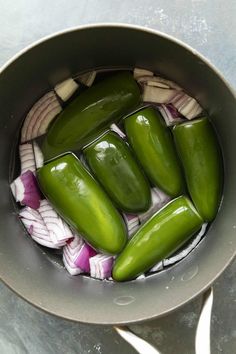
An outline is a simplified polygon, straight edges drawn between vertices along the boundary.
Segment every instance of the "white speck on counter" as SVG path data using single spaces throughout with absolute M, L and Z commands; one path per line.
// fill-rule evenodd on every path
M 102 354 L 102 352 L 101 343 L 98 343 L 94 345 L 94 349 L 95 349 L 97 353 Z

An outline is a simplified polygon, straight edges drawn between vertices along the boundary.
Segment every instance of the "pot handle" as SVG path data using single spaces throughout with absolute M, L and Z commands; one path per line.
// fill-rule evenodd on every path
M 210 341 L 211 319 L 211 315 L 213 303 L 213 287 L 210 287 L 204 294 L 203 296 L 202 307 L 197 327 L 195 339 L 195 353 L 198 354 L 210 354 L 211 352 L 210 345 Z
M 202 306 L 197 327 L 195 339 L 195 354 L 211 354 L 210 347 L 210 338 L 211 320 L 211 316 L 213 301 L 213 288 L 211 287 L 204 293 L 203 298 Z M 114 326 L 114 328 L 119 335 L 132 346 L 134 347 L 139 354 L 161 354 L 161 352 L 159 351 L 146 341 L 142 339 L 135 334 L 127 327 Z
M 159 351 L 146 341 L 143 339 L 142 339 L 132 332 L 129 328 L 124 326 L 120 327 L 119 326 L 115 326 L 114 328 L 119 335 L 134 348 L 136 349 L 137 353 L 142 354 L 161 354 L 161 352 Z

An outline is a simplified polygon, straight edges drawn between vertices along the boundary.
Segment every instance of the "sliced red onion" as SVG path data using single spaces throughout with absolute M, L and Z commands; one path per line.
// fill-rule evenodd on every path
M 22 174 L 13 181 L 10 186 L 12 193 L 16 201 L 21 203 L 21 205 L 25 205 L 30 207 L 34 209 L 38 209 L 40 205 L 40 201 L 41 197 L 40 191 L 38 187 L 37 181 L 32 171 L 28 170 Z
M 178 92 L 174 89 L 166 88 L 159 86 L 160 87 L 154 86 L 144 85 L 143 92 L 143 100 L 144 102 L 148 102 L 164 104 L 171 102 L 176 95 L 176 92 Z
M 68 100 L 74 93 L 79 87 L 78 83 L 73 79 L 71 78 L 69 78 L 58 84 L 54 87 L 54 90 L 56 93 L 64 102 Z
M 201 229 L 198 234 L 194 237 L 193 241 L 185 248 L 177 253 L 171 257 L 163 260 L 163 265 L 166 266 L 176 263 L 178 261 L 179 261 L 187 256 L 196 246 L 200 241 L 204 235 L 206 231 L 208 223 L 204 223 L 201 228 Z
M 28 128 L 31 123 L 31 122 L 38 110 L 42 109 L 41 108 L 45 103 L 46 102 L 50 102 L 54 100 L 54 97 L 55 95 L 53 91 L 50 91 L 42 97 L 33 105 L 31 109 L 28 113 L 24 121 L 21 132 L 21 142 L 23 142 L 27 141 L 27 132 Z
M 137 80 L 141 85 L 145 85 L 149 86 L 162 88 L 169 89 L 173 89 L 178 91 L 182 91 L 182 88 L 174 82 L 170 80 L 168 80 L 158 76 L 151 76 L 153 77 L 147 76 L 141 76 L 143 77 L 139 77 Z
M 167 104 L 171 103 L 179 112 L 182 115 L 188 119 L 192 119 L 199 115 L 202 111 L 201 107 L 196 100 L 188 95 L 183 91 L 181 87 L 172 81 L 160 77 L 154 76 L 153 77 L 147 76 L 143 76 L 136 79 L 143 87 L 143 102 L 150 102 L 162 104 Z M 168 112 L 164 112 L 167 114 L 167 126 L 169 122 L 169 116 Z
M 99 279 L 105 279 L 111 277 L 112 272 L 112 268 L 114 260 L 113 256 L 106 255 L 100 254 L 95 255 L 97 256 L 92 257 L 89 259 L 90 267 L 90 276 Z
M 24 223 L 29 233 L 32 234 L 33 230 L 33 228 L 37 228 L 41 229 L 43 234 L 47 234 L 48 236 L 48 231 L 44 222 L 38 210 L 35 210 L 29 207 L 26 207 L 20 211 L 19 214 L 19 215 L 21 219 Z
M 116 133 L 123 139 L 127 136 L 125 134 L 116 124 L 112 124 L 110 127 L 110 129 Z
M 50 240 L 46 240 L 46 238 L 40 237 L 39 237 L 37 232 L 35 230 L 31 235 L 32 239 L 37 243 L 45 247 L 52 248 L 52 249 L 56 249 L 59 248 L 55 246 Z
M 65 265 L 70 274 L 74 275 L 75 272 L 79 272 L 77 274 L 84 272 L 88 273 L 90 272 L 90 268 L 89 259 L 97 254 L 97 252 L 90 246 L 84 242 L 82 238 L 76 235 L 72 241 L 66 244 L 66 245 L 63 249 L 63 260 L 65 260 Z
M 144 223 L 160 209 L 166 204 L 170 201 L 171 198 L 161 190 L 159 188 L 155 187 L 156 188 L 152 188 L 151 192 L 151 196 L 152 202 L 151 207 L 144 213 L 138 215 L 140 223 Z
M 48 230 L 44 222 L 42 217 L 38 211 L 33 209 L 29 207 L 25 207 L 19 214 L 20 217 L 22 222 L 25 226 L 28 232 L 32 238 L 33 240 L 42 245 L 51 248 L 58 248 L 51 240 Z
M 90 272 L 90 266 L 89 259 L 97 254 L 97 253 L 92 247 L 85 243 L 84 243 L 82 247 L 81 248 L 80 252 L 79 252 L 75 261 L 75 265 L 76 265 L 86 272 Z
M 93 83 L 96 77 L 96 71 L 92 71 L 87 73 L 86 73 L 79 76 L 78 75 L 78 80 L 83 84 L 88 87 L 92 86 Z
M 143 274 L 139 275 L 136 279 L 137 280 L 141 280 L 146 278 L 145 274 Z
M 194 118 L 199 115 L 202 111 L 202 108 L 196 100 L 192 97 L 183 92 L 179 92 L 171 101 L 172 105 L 185 117 L 190 120 Z
M 78 252 L 83 244 L 83 242 L 82 238 L 76 236 L 73 240 L 68 242 L 66 246 L 63 247 L 63 262 L 68 272 L 72 275 L 77 275 L 83 272 L 83 270 L 78 267 L 74 262 Z
M 28 113 L 24 121 L 21 132 L 21 142 L 25 142 L 27 139 L 27 133 L 28 127 L 35 114 L 45 102 L 47 102 L 53 100 L 55 95 L 53 91 L 50 91 L 42 97 L 33 105 L 31 109 Z
M 40 204 L 39 211 L 48 230 L 50 238 L 52 242 L 56 247 L 60 247 L 65 245 L 67 240 L 74 237 L 69 227 L 61 218 L 56 212 L 48 201 L 49 200 L 43 199 Z
M 34 155 L 33 148 L 31 143 L 27 143 L 19 145 L 19 153 L 21 165 L 21 174 L 29 170 L 35 173 L 36 168 Z
M 161 261 L 159 262 L 149 270 L 150 273 L 159 271 L 163 269 L 163 261 Z
M 37 120 L 33 128 L 31 136 L 28 140 L 33 139 L 42 135 L 46 133 L 49 125 L 54 118 L 62 111 L 62 109 L 58 100 L 56 99 L 55 101 L 51 102 L 51 104 L 46 107 L 44 112 L 41 112 L 40 116 L 38 116 Z
M 83 270 L 76 266 L 70 256 L 67 252 L 63 252 L 63 263 L 67 271 L 72 275 L 77 275 L 83 273 Z
M 133 75 L 136 80 L 140 78 L 145 76 L 146 78 L 147 76 L 150 77 L 154 76 L 154 73 L 148 70 L 140 68 L 134 68 Z
M 168 108 L 168 110 L 174 119 L 175 118 L 179 118 L 183 117 L 181 115 L 175 107 L 170 103 L 170 104 L 163 105 L 167 108 Z
M 139 219 L 138 215 L 128 214 L 123 213 L 123 217 L 128 230 L 128 236 L 132 236 L 138 229 L 140 225 L 139 223 Z
M 60 113 L 62 109 L 58 100 L 54 92 L 52 91 L 43 96 L 39 101 L 35 103 L 27 115 L 22 127 L 21 134 L 21 142 L 26 142 L 46 133 L 48 127 L 50 123 L 56 116 L 56 115 Z
M 19 214 L 21 218 L 24 225 L 26 226 L 27 230 L 31 235 L 34 240 L 42 245 L 52 248 L 59 248 L 64 245 L 65 245 L 68 240 L 74 237 L 69 227 L 59 216 L 53 209 L 49 202 L 47 200 L 43 200 L 40 202 L 40 206 L 38 210 L 35 210 L 29 207 L 24 208 Z
M 158 108 L 161 114 L 165 121 L 167 126 L 171 126 L 175 125 L 184 121 L 184 119 L 180 117 L 180 115 L 176 108 L 170 105 L 171 104 L 165 105 L 163 104 L 158 107 Z
M 40 168 L 42 167 L 44 163 L 44 159 L 43 154 L 37 143 L 34 140 L 33 142 L 33 150 L 34 154 L 35 164 L 36 169 Z
M 162 88 L 166 89 L 170 89 L 170 87 L 166 84 L 159 81 L 160 80 L 154 80 L 157 78 L 153 77 L 153 80 L 149 79 L 146 83 L 146 85 L 154 87 Z M 139 80 L 140 84 L 142 84 L 142 82 L 143 81 Z
M 38 210 L 35 210 L 29 207 L 25 207 L 19 212 L 19 216 L 22 218 L 26 219 L 30 221 L 34 221 L 42 225 L 46 225 L 45 224 Z

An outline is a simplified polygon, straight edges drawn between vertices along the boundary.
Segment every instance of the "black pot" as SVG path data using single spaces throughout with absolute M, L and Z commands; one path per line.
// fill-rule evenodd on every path
M 234 93 L 224 79 L 209 62 L 188 46 L 164 34 L 138 27 L 126 25 L 89 25 L 60 33 L 42 40 L 23 51 L 4 66 L 0 73 L 0 159 L 1 163 L 0 178 L 0 214 L 0 274 L 2 279 L 9 287 L 26 300 L 41 309 L 64 318 L 82 322 L 105 324 L 122 324 L 146 320 L 166 314 L 190 300 L 205 290 L 222 272 L 233 258 L 236 250 L 236 165 L 235 161 L 236 119 L 236 101 Z M 18 220 L 9 187 L 9 179 L 11 175 L 11 162 L 21 123 L 32 104 L 57 83 L 68 77 L 88 69 L 107 68 L 125 68 L 142 67 L 158 73 L 176 82 L 199 101 L 209 113 L 217 131 L 222 145 L 225 165 L 225 176 L 224 197 L 220 210 L 207 235 L 197 248 L 184 260 L 167 270 L 149 277 L 144 280 L 122 283 L 102 282 L 82 276 L 72 277 L 61 267 L 53 263 L 53 259 L 45 255 L 41 248 L 26 236 L 22 226 Z

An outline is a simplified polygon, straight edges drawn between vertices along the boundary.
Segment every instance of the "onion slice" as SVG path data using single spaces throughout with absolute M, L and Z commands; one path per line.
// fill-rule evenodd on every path
M 171 101 L 172 104 L 180 113 L 182 115 L 188 119 L 190 120 L 196 117 L 202 112 L 202 108 L 196 100 L 192 97 L 183 92 L 179 92 Z
M 150 77 L 154 76 L 154 73 L 148 70 L 140 68 L 134 68 L 133 75 L 134 79 L 136 79 L 136 80 L 140 78 L 145 76 L 146 78 L 147 76 Z
M 113 256 L 106 255 L 102 254 L 96 254 L 98 255 L 92 257 L 89 259 L 90 267 L 90 273 L 91 277 L 95 277 L 94 278 L 103 280 L 104 279 L 110 278 L 112 273 L 112 268 L 114 260 Z
M 170 80 L 165 79 L 161 77 L 157 76 L 144 75 L 136 78 L 138 82 L 143 88 L 143 101 L 161 104 L 167 104 L 171 103 L 179 112 L 182 115 L 188 119 L 192 119 L 198 116 L 202 111 L 202 109 L 198 102 L 192 97 L 186 94 L 181 87 L 174 82 Z M 165 115 L 167 115 L 167 125 L 171 125 L 169 121 L 169 116 L 168 112 L 164 112 Z
M 110 127 L 110 129 L 116 133 L 123 139 L 127 136 L 125 134 L 116 124 L 112 124 Z
M 97 253 L 93 248 L 83 241 L 83 240 L 80 236 L 76 235 L 72 241 L 67 243 L 63 248 L 63 260 L 66 268 L 69 272 L 70 274 L 75 275 L 80 273 L 83 272 L 89 273 L 90 271 L 90 266 L 89 259 L 97 254 Z
M 63 263 L 66 269 L 70 274 L 74 276 L 80 274 L 84 271 L 75 265 L 73 260 L 68 253 L 69 252 L 63 251 Z
M 129 237 L 133 235 L 138 229 L 140 225 L 139 220 L 139 219 L 138 215 L 128 214 L 123 213 L 123 217 L 126 225 L 127 226 L 128 234 Z
M 50 123 L 56 116 L 56 115 L 60 113 L 62 109 L 60 104 L 54 92 L 50 91 L 35 103 L 27 115 L 22 127 L 21 134 L 21 141 L 22 143 L 33 139 L 46 133 L 48 127 Z
M 163 268 L 163 261 L 161 261 L 159 262 L 149 270 L 150 273 L 157 272 L 157 271 L 161 271 Z
M 159 86 L 160 87 L 154 86 L 145 85 L 143 89 L 143 100 L 144 102 L 148 102 L 164 104 L 168 103 L 172 101 L 176 95 L 176 90 L 163 87 Z
M 72 232 L 69 227 L 61 218 L 56 212 L 48 201 L 48 200 L 45 199 L 40 202 L 39 212 L 47 228 L 49 233 L 50 239 L 55 246 L 58 247 L 64 246 L 69 239 L 73 238 L 73 236 Z
M 66 244 L 66 242 L 74 237 L 71 230 L 68 226 L 53 209 L 50 203 L 45 199 L 40 202 L 40 206 L 37 210 L 27 207 L 20 211 L 19 215 L 28 232 L 35 241 L 44 246 L 57 249 Z
M 166 204 L 170 201 L 171 198 L 160 189 L 156 187 L 151 189 L 151 197 L 152 201 L 151 206 L 145 213 L 139 214 L 139 220 L 141 224 L 145 222 L 152 216 L 160 209 Z
M 54 89 L 54 90 L 56 93 L 61 99 L 61 100 L 65 102 L 66 101 L 70 98 L 79 87 L 79 85 L 74 79 L 70 78 L 68 78 L 55 86 Z
M 79 76 L 78 77 L 79 82 L 80 82 L 86 86 L 88 87 L 92 86 L 93 83 L 96 77 L 96 71 L 93 71 L 86 73 Z
M 157 76 L 149 77 L 151 76 L 142 76 L 137 79 L 138 83 L 142 85 L 147 85 L 149 86 L 162 88 L 169 89 L 173 89 L 178 91 L 182 91 L 182 88 L 174 82 L 170 80 Z
M 34 221 L 42 225 L 46 225 L 45 224 L 38 210 L 35 210 L 29 207 L 25 207 L 19 212 L 19 216 L 22 218 L 27 219 L 31 221 Z
M 23 144 L 19 145 L 19 153 L 21 165 L 21 174 L 29 170 L 35 173 L 36 168 L 34 155 L 33 148 L 32 144 L 30 143 L 25 143 L 27 144 Z
M 21 132 L 21 142 L 23 142 L 27 141 L 27 133 L 28 127 L 30 124 L 37 111 L 41 109 L 45 102 L 51 102 L 53 99 L 55 95 L 54 92 L 50 91 L 39 99 L 32 107 L 28 113 L 24 121 Z
M 176 108 L 170 104 L 165 105 L 163 104 L 161 105 L 159 105 L 158 108 L 161 114 L 164 119 L 167 126 L 171 126 L 184 122 L 184 120 L 180 115 Z
M 40 205 L 40 201 L 41 197 L 40 191 L 38 187 L 37 181 L 32 171 L 28 170 L 22 174 L 13 181 L 10 186 L 12 193 L 16 201 L 21 203 L 21 205 L 29 206 L 30 207 L 34 209 L 38 209 Z
M 145 274 L 143 274 L 139 275 L 136 279 L 137 280 L 141 280 L 146 278 Z
M 138 79 L 138 83 L 142 85 L 143 87 L 143 101 L 146 102 L 152 102 L 161 104 L 165 104 L 171 102 L 174 98 L 176 95 L 178 91 L 182 91 L 182 90 L 178 85 L 171 81 L 160 77 L 154 76 L 153 77 L 147 76 L 143 76 L 139 78 Z
M 34 156 L 35 161 L 35 165 L 36 169 L 41 168 L 43 166 L 44 162 L 44 157 L 42 152 L 38 145 L 34 140 L 32 144 Z
M 32 239 L 41 245 L 51 248 L 59 248 L 52 242 L 47 228 L 45 222 L 44 222 L 42 217 L 38 211 L 33 209 L 29 207 L 27 207 L 20 211 L 19 215 L 21 219 L 22 222 L 26 228 Z

